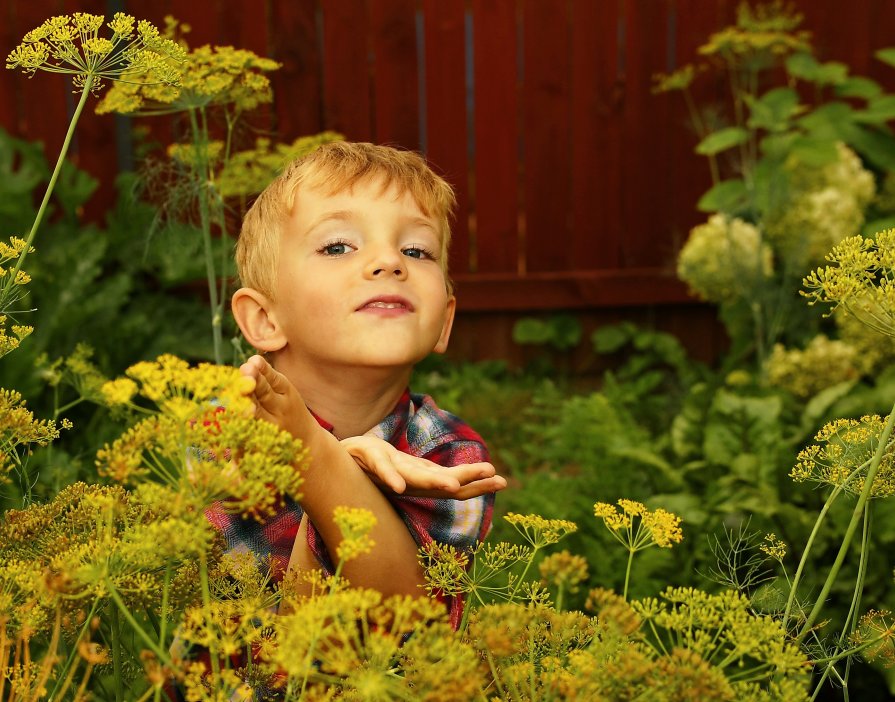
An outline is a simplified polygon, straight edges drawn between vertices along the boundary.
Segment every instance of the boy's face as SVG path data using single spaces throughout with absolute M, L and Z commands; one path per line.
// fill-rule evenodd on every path
M 287 340 L 284 352 L 316 367 L 409 367 L 433 351 L 442 352 L 446 347 L 456 301 L 447 292 L 446 280 L 439 260 L 441 244 L 435 220 L 423 214 L 410 194 L 391 186 L 383 191 L 379 181 L 361 181 L 349 191 L 328 195 L 318 189 L 302 187 L 297 194 L 294 212 L 281 234 L 274 311 Z

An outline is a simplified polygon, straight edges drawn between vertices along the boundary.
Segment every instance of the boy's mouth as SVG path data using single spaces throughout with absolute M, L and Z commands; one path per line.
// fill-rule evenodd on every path
M 367 301 L 358 308 L 358 311 L 369 309 L 370 310 L 386 310 L 405 311 L 414 312 L 413 305 L 403 297 L 390 295 L 378 296 Z

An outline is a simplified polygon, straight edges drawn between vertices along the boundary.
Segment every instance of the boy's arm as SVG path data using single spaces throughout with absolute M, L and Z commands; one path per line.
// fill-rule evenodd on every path
M 336 438 L 317 423 L 293 385 L 259 356 L 255 356 L 241 367 L 243 374 L 255 379 L 255 386 L 250 392 L 256 404 L 256 415 L 287 430 L 304 443 L 312 459 L 303 474 L 301 506 L 321 536 L 330 554 L 334 556 L 341 539 L 341 532 L 332 519 L 333 510 L 338 506 L 366 508 L 376 516 L 377 523 L 370 535 L 375 545 L 372 551 L 346 563 L 341 574 L 354 585 L 374 588 L 386 595 L 395 594 L 422 596 L 423 572 L 417 557 L 417 545 L 404 523 L 381 492 L 357 465 L 352 457 Z M 306 544 L 296 542 L 296 548 L 307 548 Z
M 341 444 L 345 447 L 362 469 L 379 485 L 390 489 L 397 494 L 418 497 L 428 497 L 464 500 L 499 491 L 507 486 L 506 480 L 497 474 L 491 462 L 466 463 L 454 466 L 445 466 L 401 451 L 383 439 L 371 436 L 360 436 L 341 440 Z

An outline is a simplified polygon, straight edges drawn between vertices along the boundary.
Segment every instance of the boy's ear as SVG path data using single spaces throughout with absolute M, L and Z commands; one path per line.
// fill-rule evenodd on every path
M 445 319 L 441 335 L 433 350 L 436 353 L 444 353 L 447 348 L 456 310 L 456 298 L 452 294 L 447 301 L 447 306 L 445 315 Z
M 286 342 L 285 336 L 277 321 L 272 302 L 263 294 L 253 288 L 240 288 L 232 295 L 231 306 L 234 317 L 246 340 L 257 350 L 268 352 L 278 351 L 285 346 Z

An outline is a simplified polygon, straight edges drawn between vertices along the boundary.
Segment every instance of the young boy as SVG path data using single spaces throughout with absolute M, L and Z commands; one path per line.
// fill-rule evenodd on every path
M 437 408 L 429 397 L 409 394 L 408 385 L 413 366 L 431 352 L 446 350 L 456 303 L 447 274 L 448 220 L 454 204 L 453 191 L 417 154 L 382 146 L 343 142 L 324 145 L 291 165 L 259 197 L 246 216 L 237 247 L 237 263 L 243 286 L 232 297 L 233 314 L 247 341 L 265 356 L 253 356 L 241 370 L 255 381 L 256 415 L 283 427 L 302 440 L 310 454 L 300 505 L 287 501 L 276 517 L 261 524 L 210 511 L 210 519 L 225 532 L 230 547 L 271 556 L 276 567 L 333 570 L 333 556 L 341 538 L 331 516 L 336 505 L 363 507 L 376 515 L 373 551 L 347 563 L 342 573 L 353 585 L 375 588 L 386 594 L 421 595 L 424 576 L 416 555 L 419 546 L 434 540 L 469 549 L 485 536 L 490 526 L 494 493 L 507 485 L 495 472 L 481 438 L 459 419 Z M 451 603 L 452 620 L 458 618 L 460 603 Z

